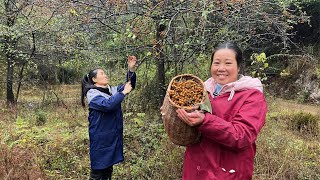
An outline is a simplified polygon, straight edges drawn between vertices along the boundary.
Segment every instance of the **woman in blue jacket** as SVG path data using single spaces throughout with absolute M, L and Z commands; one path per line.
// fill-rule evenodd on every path
M 87 98 L 89 110 L 89 114 L 88 118 L 89 122 L 90 156 L 91 168 L 90 176 L 90 180 L 98 180 L 111 179 L 114 164 L 118 163 L 124 160 L 123 153 L 123 119 L 121 107 L 121 103 L 126 95 L 133 89 L 135 88 L 136 78 L 135 70 L 136 58 L 135 56 L 128 56 L 128 62 L 129 70 L 126 77 L 126 83 L 118 86 L 109 86 L 109 80 L 103 69 L 99 68 L 93 69 L 86 75 L 84 77 L 82 81 L 82 93 L 81 97 L 82 105 L 85 108 L 84 97 Z

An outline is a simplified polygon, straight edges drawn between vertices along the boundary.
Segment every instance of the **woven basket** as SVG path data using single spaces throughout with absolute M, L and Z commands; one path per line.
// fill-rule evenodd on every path
M 162 107 L 162 112 L 164 113 L 163 120 L 165 130 L 170 140 L 175 144 L 179 145 L 184 146 L 198 142 L 200 138 L 200 134 L 195 127 L 192 127 L 183 122 L 177 115 L 176 111 L 178 108 L 182 108 L 188 111 L 188 112 L 193 111 L 195 110 L 196 106 L 194 106 L 193 110 L 190 110 L 190 107 L 188 107 L 180 106 L 174 103 L 170 98 L 169 93 L 168 91 L 171 90 L 172 83 L 177 80 L 183 79 L 188 80 L 190 79 L 197 83 L 201 84 L 203 87 L 203 96 L 202 100 L 200 104 L 204 102 L 205 98 L 205 94 L 206 92 L 204 88 L 204 84 L 202 80 L 196 76 L 195 76 L 191 74 L 183 74 L 177 76 L 172 79 L 168 87 L 165 98 L 164 99 Z

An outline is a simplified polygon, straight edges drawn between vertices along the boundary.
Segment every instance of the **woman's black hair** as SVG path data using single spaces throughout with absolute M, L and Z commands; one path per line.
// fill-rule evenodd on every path
M 236 55 L 237 66 L 240 67 L 242 63 L 243 59 L 243 55 L 242 51 L 235 43 L 231 42 L 225 42 L 221 44 L 216 47 L 213 51 L 211 57 L 211 63 L 210 68 L 213 62 L 213 59 L 214 55 L 218 50 L 223 49 L 230 49 L 234 51 Z
M 96 68 L 92 70 L 82 78 L 81 85 L 81 102 L 83 107 L 85 107 L 85 104 L 84 99 L 88 91 L 94 86 L 95 82 L 93 82 L 92 78 L 96 78 L 98 70 L 97 72 L 97 70 L 102 68 Z

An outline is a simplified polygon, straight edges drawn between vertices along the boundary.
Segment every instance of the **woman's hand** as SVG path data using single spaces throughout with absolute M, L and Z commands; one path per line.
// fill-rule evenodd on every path
M 132 86 L 130 82 L 127 82 L 124 87 L 124 90 L 122 92 L 124 95 L 129 94 L 127 93 L 131 92 L 132 88 Z
M 137 60 L 135 56 L 128 56 L 128 63 L 129 69 L 132 73 L 133 72 L 135 71 L 135 67 Z
M 192 112 L 189 113 L 187 112 L 183 109 L 177 109 L 176 111 L 178 115 L 178 117 L 182 120 L 187 124 L 190 126 L 196 126 L 202 123 L 204 119 L 205 115 L 205 114 L 198 110 L 196 110 Z

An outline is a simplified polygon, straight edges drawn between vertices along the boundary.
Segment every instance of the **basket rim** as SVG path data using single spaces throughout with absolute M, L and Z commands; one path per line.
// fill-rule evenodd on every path
M 174 107 L 179 108 L 190 110 L 190 107 L 188 106 L 181 106 L 176 104 L 172 101 L 168 92 L 169 92 L 171 86 L 175 79 L 183 77 L 187 76 L 191 76 L 191 77 L 196 79 L 202 84 L 203 88 L 203 96 L 201 102 L 194 105 L 193 107 L 194 107 L 201 104 L 205 101 L 206 91 L 204 86 L 204 82 L 197 76 L 193 74 L 181 74 L 179 75 L 178 75 L 172 78 L 168 86 L 166 94 L 168 97 L 168 101 L 169 99 L 170 105 L 171 103 Z

